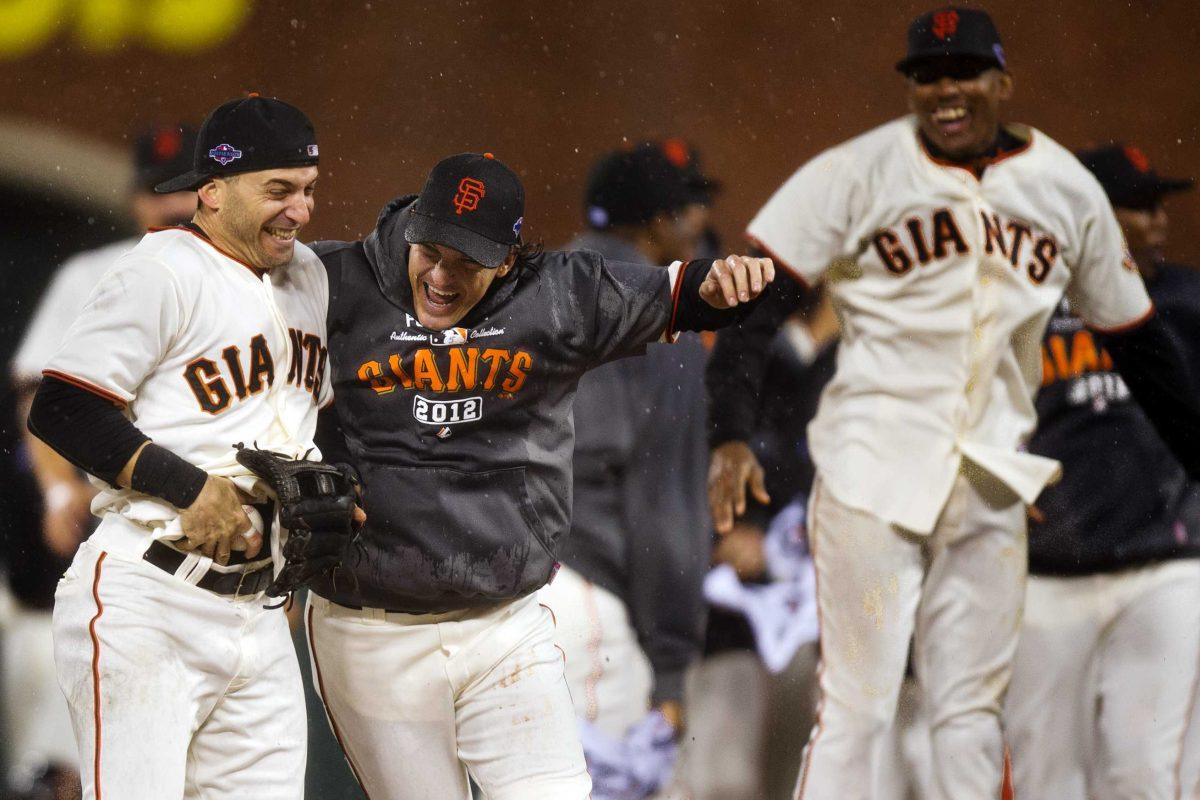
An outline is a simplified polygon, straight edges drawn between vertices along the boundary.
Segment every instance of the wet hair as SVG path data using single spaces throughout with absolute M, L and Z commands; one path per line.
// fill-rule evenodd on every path
M 534 242 L 527 242 L 521 241 L 515 246 L 515 250 L 518 262 L 531 260 L 536 258 L 544 252 L 544 242 L 540 239 Z

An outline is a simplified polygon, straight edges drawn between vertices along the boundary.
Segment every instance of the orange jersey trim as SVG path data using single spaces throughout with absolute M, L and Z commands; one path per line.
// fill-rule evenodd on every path
M 179 230 L 191 234 L 205 243 L 222 255 L 249 270 L 257 277 L 261 279 L 268 271 L 254 266 L 229 253 L 217 245 L 205 236 L 192 229 L 185 226 L 163 226 L 159 227 L 152 227 L 147 230 L 148 233 L 154 233 L 169 230 Z
M 921 151 L 930 161 L 936 165 L 964 170 L 970 174 L 978 181 L 987 167 L 994 165 L 1025 152 L 1032 146 L 1035 134 L 1030 130 L 1030 139 L 1020 146 L 1011 150 L 999 153 L 993 157 L 988 157 L 974 160 L 968 164 L 964 164 L 936 157 L 928 149 L 924 140 L 920 135 L 919 130 L 916 134 Z
M 744 235 L 751 245 L 763 251 L 776 264 L 784 269 L 806 290 L 811 290 L 811 286 L 808 280 L 794 267 L 785 260 L 779 256 L 768 246 L 747 231 Z
M 70 384 L 94 394 L 122 408 L 127 407 L 127 402 L 115 394 L 83 379 L 55 370 L 43 370 L 43 376 L 53 378 Z
M 339 727 L 335 720 L 331 709 L 325 699 L 326 694 L 315 643 L 313 623 L 313 609 L 310 604 L 307 610 L 307 634 L 310 645 L 314 670 L 316 675 L 318 692 L 327 715 L 334 735 L 355 778 L 367 799 L 370 800 L 370 796 L 367 792 L 359 773 L 346 747 Z
M 681 296 L 684 276 L 689 267 L 696 262 L 692 261 L 688 261 L 682 263 L 676 277 L 675 283 L 672 289 L 672 309 L 665 335 L 668 341 L 672 340 L 676 332 L 675 327 L 678 312 L 679 300 Z
M 1134 330 L 1140 327 L 1150 320 L 1157 312 L 1155 307 L 1152 302 L 1150 307 L 1144 314 L 1137 318 L 1126 323 L 1110 328 L 1104 328 L 1088 324 L 1088 327 L 1092 330 L 1102 334 L 1119 334 Z
M 97 610 L 89 624 L 89 632 L 93 647 L 92 662 L 94 717 L 95 736 L 94 741 L 94 791 L 96 800 L 102 800 L 101 771 L 102 731 L 100 657 L 101 646 L 97 631 L 97 624 L 104 612 L 104 607 L 99 594 L 102 566 L 108 553 L 101 552 L 96 563 L 92 591 Z

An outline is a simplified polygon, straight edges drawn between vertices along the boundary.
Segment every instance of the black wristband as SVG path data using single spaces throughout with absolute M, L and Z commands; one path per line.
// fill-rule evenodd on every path
M 160 498 L 181 509 L 188 508 L 198 497 L 208 477 L 207 473 L 169 450 L 151 442 L 138 455 L 131 479 L 131 489 Z

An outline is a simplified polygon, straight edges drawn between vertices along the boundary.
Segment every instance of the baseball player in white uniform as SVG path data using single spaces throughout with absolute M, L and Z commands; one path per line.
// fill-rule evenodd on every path
M 895 714 L 910 643 L 931 726 L 935 798 L 961 800 L 999 797 L 1005 764 L 1000 712 L 1017 640 L 1026 572 L 1025 507 L 1059 471 L 1057 462 L 1020 451 L 1036 422 L 1032 398 L 1041 378 L 1040 335 L 1064 290 L 1086 323 L 1110 334 L 1109 350 L 1135 395 L 1162 394 L 1151 416 L 1157 426 L 1175 426 L 1173 445 L 1191 474 L 1199 473 L 1195 395 L 1167 389 L 1171 375 L 1182 386 L 1186 368 L 1154 312 L 1101 187 L 1070 153 L 1037 129 L 999 123 L 999 109 L 1013 91 L 999 37 L 986 12 L 949 7 L 921 15 L 909 28 L 908 55 L 900 64 L 912 113 L 818 155 L 789 178 L 751 222 L 747 233 L 802 284 L 825 278 L 844 326 L 836 370 L 808 432 L 817 474 L 809 515 L 821 631 L 821 704 L 794 794 L 804 800 L 865 800 L 872 797 L 881 751 Z M 762 496 L 761 470 L 743 442 L 745 420 L 753 420 L 764 340 L 788 311 L 776 305 L 766 305 L 720 340 L 709 369 L 714 398 L 714 452 L 710 483 L 715 522 L 724 529 L 744 506 L 745 484 Z
M 77 751 L 72 741 L 70 718 L 55 678 L 49 597 L 53 589 L 52 577 L 47 584 L 45 609 L 18 602 L 4 630 L 3 694 L 12 754 L 10 774 L 18 785 L 24 785 L 33 774 L 49 765 L 78 772 Z M 118 258 L 137 243 L 137 238 L 128 238 L 74 255 L 56 271 L 31 320 L 11 365 L 12 381 L 20 396 L 21 427 L 45 366 L 61 343 L 64 331 L 80 313 L 91 290 Z M 188 192 L 156 194 L 154 185 L 189 168 L 195 145 L 196 129 L 177 125 L 156 127 L 137 137 L 134 148 L 134 176 L 130 187 L 129 212 L 139 230 L 190 220 L 195 208 L 195 195 Z M 28 533 L 29 540 L 39 536 L 51 552 L 66 558 L 73 556 L 91 521 L 90 503 L 95 491 L 82 472 L 30 434 L 24 439 L 29 461 L 43 495 L 42 530 Z
M 198 190 L 198 210 L 187 225 L 150 232 L 103 277 L 47 368 L 30 412 L 30 430 L 100 481 L 93 509 L 102 519 L 59 584 L 53 619 L 58 678 L 70 706 L 82 763 L 84 798 L 300 798 L 303 790 L 306 720 L 300 675 L 284 612 L 266 607 L 261 593 L 273 578 L 274 535 L 264 545 L 262 513 L 246 505 L 270 499 L 234 458 L 235 443 L 244 442 L 298 456 L 312 446 L 318 402 L 329 401 L 324 335 L 328 285 L 320 262 L 294 238 L 311 214 L 318 152 L 312 125 L 303 113 L 286 103 L 253 95 L 214 109 L 201 129 L 191 171 L 156 187 L 159 192 Z

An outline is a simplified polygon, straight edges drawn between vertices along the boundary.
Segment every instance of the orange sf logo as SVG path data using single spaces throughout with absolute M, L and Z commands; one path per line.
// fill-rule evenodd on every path
M 457 215 L 461 215 L 464 211 L 475 211 L 478 207 L 479 200 L 485 196 L 485 186 L 483 182 L 474 178 L 467 177 L 461 180 L 456 194 L 453 200 Z
M 1124 146 L 1124 152 L 1129 162 L 1141 173 L 1147 173 L 1150 169 L 1150 164 L 1148 159 L 1140 149 L 1134 146 Z
M 939 40 L 944 40 L 956 32 L 959 19 L 959 15 L 955 10 L 938 12 L 934 14 L 932 24 L 932 31 Z

